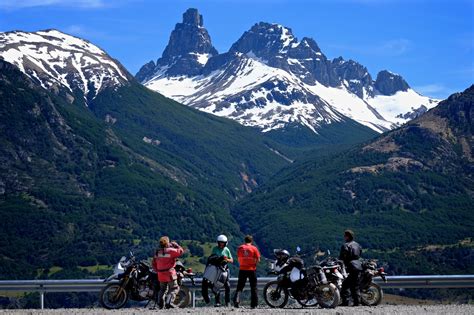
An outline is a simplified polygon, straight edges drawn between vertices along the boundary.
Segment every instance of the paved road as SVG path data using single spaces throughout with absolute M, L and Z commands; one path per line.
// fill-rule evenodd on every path
M 0 310 L 0 315 L 57 315 L 61 314 L 72 315 L 100 315 L 104 314 L 117 315 L 154 315 L 162 313 L 183 315 L 194 314 L 207 314 L 220 315 L 233 314 L 237 315 L 250 314 L 300 314 L 311 315 L 309 314 L 325 315 L 329 314 L 336 315 L 346 315 L 353 314 L 357 315 L 368 314 L 374 315 L 383 314 L 391 315 L 408 314 L 418 315 L 419 314 L 474 314 L 474 305 L 384 305 L 376 307 L 359 307 L 355 308 L 349 307 L 339 307 L 335 309 L 321 309 L 317 308 L 307 309 L 296 308 L 278 309 L 274 309 L 262 308 L 253 310 L 249 308 L 213 308 L 205 307 L 192 309 L 192 308 L 162 311 L 160 310 L 150 310 L 142 308 L 133 308 L 116 311 L 109 311 L 97 308 L 91 309 L 68 309 L 46 310 Z

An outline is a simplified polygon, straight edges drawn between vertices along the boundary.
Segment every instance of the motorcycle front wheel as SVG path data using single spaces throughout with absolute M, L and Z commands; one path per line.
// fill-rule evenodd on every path
M 323 308 L 334 308 L 339 305 L 340 301 L 340 293 L 336 286 L 334 284 L 330 283 L 331 284 L 327 284 L 319 286 L 319 291 L 317 295 L 318 304 Z
M 264 286 L 263 293 L 264 299 L 268 306 L 272 308 L 284 308 L 288 301 L 289 295 L 288 291 L 284 288 L 279 287 L 279 281 L 270 281 Z
M 129 297 L 128 292 L 124 289 L 118 284 L 114 283 L 109 284 L 102 289 L 100 293 L 100 303 L 104 308 L 109 309 L 119 309 L 123 307 L 127 302 Z
M 376 283 L 371 283 L 368 287 L 362 290 L 361 291 L 361 303 L 366 306 L 375 306 L 380 304 L 383 298 L 383 292 L 379 285 L 375 284 Z
M 176 307 L 180 308 L 184 308 L 188 306 L 190 303 L 191 298 L 191 294 L 189 288 L 183 285 L 182 285 L 173 303 Z

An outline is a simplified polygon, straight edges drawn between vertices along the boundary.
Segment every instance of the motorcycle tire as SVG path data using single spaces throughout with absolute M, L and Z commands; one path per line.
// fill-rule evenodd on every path
M 129 294 L 128 294 L 127 290 L 123 289 L 119 284 L 115 283 L 111 283 L 106 286 L 101 290 L 99 299 L 101 306 L 107 309 L 119 309 L 123 307 L 127 302 L 129 298 Z
M 279 290 L 277 290 L 279 282 L 277 281 L 270 281 L 264 286 L 263 293 L 264 299 L 267 305 L 272 308 L 284 308 L 288 302 L 289 294 L 287 289 L 283 288 Z
M 319 304 L 321 308 L 333 308 L 337 307 L 340 303 L 341 298 L 340 297 L 340 293 L 336 286 L 331 283 L 329 284 L 322 285 L 319 287 L 319 291 L 317 295 L 318 303 Z
M 362 289 L 360 293 L 361 303 L 366 306 L 376 306 L 380 304 L 383 298 L 383 292 L 379 285 L 375 284 L 376 283 L 371 283 L 367 288 L 363 289 Z
M 318 305 L 319 304 L 318 300 L 314 295 L 312 298 L 304 299 L 300 299 L 296 298 L 296 300 L 301 306 L 306 307 L 314 307 Z
M 188 306 L 190 304 L 191 298 L 191 293 L 188 287 L 184 286 L 181 286 L 179 291 L 173 303 L 176 307 L 180 308 L 184 308 Z

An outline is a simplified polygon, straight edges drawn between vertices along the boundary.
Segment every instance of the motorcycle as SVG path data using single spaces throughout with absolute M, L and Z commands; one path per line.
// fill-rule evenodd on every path
M 377 264 L 376 260 L 362 260 L 362 266 L 363 270 L 361 274 L 360 282 L 361 300 L 361 304 L 368 306 L 375 306 L 380 304 L 383 298 L 383 292 L 380 286 L 373 282 L 373 278 L 380 276 L 384 282 L 387 282 L 386 278 L 386 274 L 383 267 L 377 269 Z
M 347 277 L 348 275 L 343 261 L 331 256 L 330 257 L 330 252 L 328 249 L 328 257 L 321 261 L 316 263 L 323 269 L 323 271 L 329 283 L 333 283 L 339 291 L 341 291 L 343 282 Z
M 107 309 L 120 309 L 126 304 L 128 300 L 141 301 L 148 301 L 145 307 L 152 301 L 156 303 L 160 287 L 156 272 L 152 268 L 148 262 L 143 260 L 137 261 L 131 251 L 129 258 L 122 257 L 116 265 L 114 269 L 114 273 L 103 281 L 109 283 L 101 290 L 99 300 L 101 305 Z M 173 304 L 177 307 L 183 308 L 190 304 L 191 294 L 189 288 L 183 284 L 183 278 L 188 278 L 194 287 L 194 275 L 191 269 L 186 270 L 182 263 L 178 261 L 175 268 L 180 289 Z
M 274 255 L 277 260 L 270 260 L 270 274 L 278 275 L 277 279 L 269 282 L 264 286 L 263 293 L 265 302 L 272 308 L 284 308 L 288 302 L 289 297 L 294 298 L 302 307 L 309 307 L 319 305 L 323 308 L 334 308 L 339 304 L 340 300 L 339 292 L 334 284 L 328 282 L 321 267 L 317 266 L 312 266 L 308 268 L 304 268 L 304 263 L 299 254 L 300 250 L 298 246 L 297 254 L 291 257 L 288 251 L 280 249 L 274 249 Z

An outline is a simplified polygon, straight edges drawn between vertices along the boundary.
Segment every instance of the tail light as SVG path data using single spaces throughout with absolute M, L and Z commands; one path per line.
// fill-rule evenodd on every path
M 192 273 L 192 268 L 188 268 L 187 271 L 188 273 Z
M 334 274 L 337 270 L 337 268 L 333 268 L 332 271 Z
M 382 267 L 380 268 L 379 269 L 379 273 L 383 273 L 384 272 L 384 268 Z

